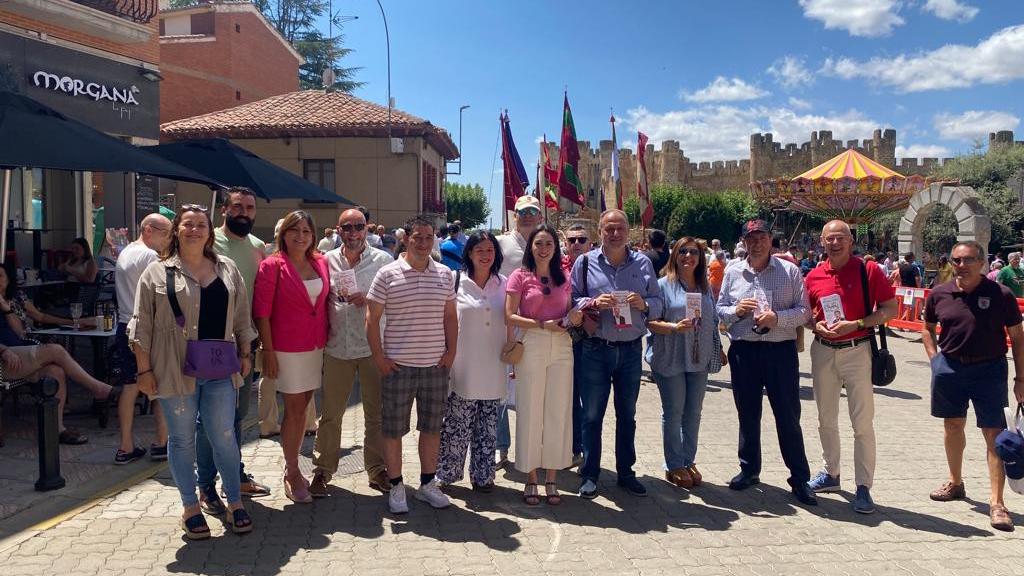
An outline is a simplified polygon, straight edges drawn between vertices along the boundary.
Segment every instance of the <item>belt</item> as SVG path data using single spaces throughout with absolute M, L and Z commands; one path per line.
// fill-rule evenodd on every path
M 954 355 L 943 353 L 947 356 L 963 364 L 979 364 L 994 361 L 1005 357 L 1006 353 L 1005 351 L 998 355 L 985 357 L 968 355 L 962 354 L 958 355 Z
M 585 340 L 601 344 L 612 347 L 617 347 L 628 346 L 633 344 L 639 341 L 642 337 L 627 341 L 612 341 L 597 337 L 589 337 Z
M 828 347 L 835 349 L 851 348 L 869 341 L 871 337 L 867 336 L 843 341 L 832 341 L 819 336 L 815 336 L 816 341 Z

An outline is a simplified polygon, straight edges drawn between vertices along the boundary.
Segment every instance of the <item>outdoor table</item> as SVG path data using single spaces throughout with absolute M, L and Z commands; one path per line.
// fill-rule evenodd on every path
M 63 327 L 41 328 L 33 328 L 26 331 L 29 336 L 45 336 L 68 337 L 100 339 L 100 342 L 94 343 L 93 356 L 95 376 L 102 380 L 106 375 L 106 357 L 105 352 L 106 348 L 103 344 L 103 339 L 114 336 L 116 330 L 90 329 L 75 330 L 70 327 Z
M 24 289 L 32 289 L 50 286 L 61 285 L 65 284 L 67 282 L 64 280 L 49 280 L 47 281 L 38 280 L 31 282 L 27 281 L 23 281 L 18 284 L 18 287 Z

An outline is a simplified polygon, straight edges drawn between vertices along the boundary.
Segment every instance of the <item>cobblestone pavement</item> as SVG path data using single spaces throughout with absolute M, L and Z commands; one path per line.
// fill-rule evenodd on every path
M 384 575 L 409 574 L 903 574 L 1020 574 L 1024 567 L 1022 532 L 1002 533 L 989 528 L 984 450 L 979 432 L 970 430 L 965 465 L 968 500 L 949 503 L 931 502 L 927 494 L 947 477 L 939 422 L 928 415 L 928 368 L 919 342 L 890 339 L 901 366 L 899 378 L 890 388 L 876 390 L 876 423 L 879 451 L 874 494 L 879 512 L 866 517 L 850 511 L 852 464 L 848 456 L 843 463 L 844 493 L 824 495 L 818 508 L 799 507 L 789 495 L 768 407 L 765 412 L 762 485 L 738 494 L 724 485 L 736 471 L 737 424 L 726 372 L 713 377 L 706 398 L 698 459 L 706 484 L 692 491 L 676 489 L 661 479 L 660 403 L 655 386 L 645 382 L 638 401 L 637 472 L 652 492 L 648 498 L 634 498 L 615 487 L 611 451 L 614 414 L 607 415 L 601 495 L 592 502 L 568 495 L 561 506 L 528 507 L 521 500 L 522 474 L 504 470 L 492 495 L 480 495 L 461 485 L 449 489 L 455 505 L 439 512 L 410 497 L 412 512 L 403 518 L 386 514 L 385 499 L 368 488 L 364 472 L 336 477 L 330 498 L 299 506 L 283 498 L 280 449 L 274 441 L 254 440 L 243 449 L 248 467 L 275 490 L 271 497 L 250 501 L 256 529 L 247 536 L 226 535 L 220 522 L 211 522 L 214 538 L 204 542 L 186 542 L 178 528 L 179 498 L 166 470 L 48 529 L 20 534 L 0 543 L 0 563 L 6 576 L 22 574 L 272 574 L 283 573 Z M 804 434 L 813 470 L 819 466 L 816 412 L 811 395 L 808 354 L 801 355 Z M 356 407 L 346 419 L 344 442 L 350 448 L 361 435 L 361 415 Z M 413 441 L 405 441 L 408 477 L 418 474 Z M 852 454 L 852 434 L 844 412 L 842 424 L 844 454 Z M 574 473 L 562 472 L 559 479 L 561 489 L 572 492 L 579 483 Z M 1007 491 L 1009 509 L 1024 511 L 1024 499 Z M 358 469 L 358 449 L 344 458 L 350 470 Z M 309 440 L 302 465 L 309 469 Z M 1013 514 L 1015 522 L 1024 526 L 1024 515 Z

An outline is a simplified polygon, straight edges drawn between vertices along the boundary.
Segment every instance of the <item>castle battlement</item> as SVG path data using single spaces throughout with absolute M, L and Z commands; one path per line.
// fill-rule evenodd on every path
M 1024 146 L 1024 141 L 1014 141 L 1014 131 L 1006 130 L 989 134 L 989 149 L 996 149 L 1014 146 Z

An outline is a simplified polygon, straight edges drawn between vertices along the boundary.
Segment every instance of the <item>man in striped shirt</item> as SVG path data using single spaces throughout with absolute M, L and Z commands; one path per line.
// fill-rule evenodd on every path
M 381 375 L 382 430 L 384 459 L 391 488 L 388 495 L 389 510 L 395 514 L 407 513 L 408 508 L 402 474 L 402 437 L 409 432 L 411 407 L 414 399 L 417 407 L 417 429 L 420 433 L 419 450 L 421 466 L 420 487 L 414 496 L 435 508 L 445 508 L 451 503 L 436 484 L 435 476 L 440 444 L 440 433 L 447 390 L 448 372 L 455 357 L 458 327 L 455 299 L 454 275 L 449 268 L 432 260 L 435 228 L 429 219 L 418 215 L 405 224 L 407 250 L 404 256 L 382 267 L 377 273 L 367 294 L 366 334 L 373 359 Z M 380 319 L 385 318 L 383 341 L 380 332 Z

